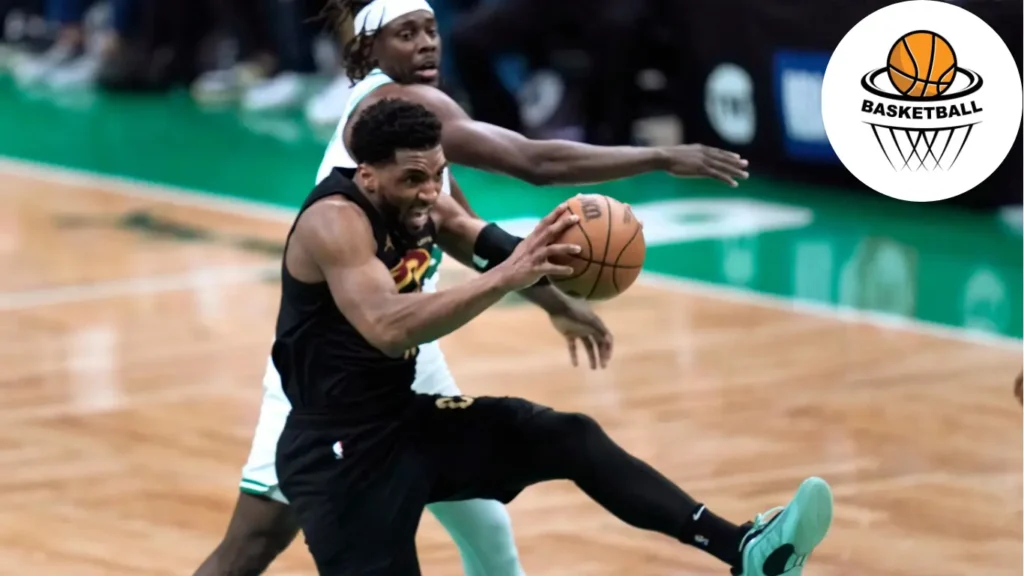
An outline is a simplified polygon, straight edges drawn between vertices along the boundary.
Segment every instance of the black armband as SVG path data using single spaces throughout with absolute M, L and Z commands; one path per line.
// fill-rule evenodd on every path
M 505 261 L 512 253 L 523 239 L 509 233 L 493 223 L 488 223 L 480 232 L 474 246 L 473 260 L 474 268 L 481 273 L 486 272 Z
M 481 273 L 489 271 L 506 260 L 511 255 L 523 238 L 511 234 L 504 230 L 494 223 L 488 223 L 480 232 L 474 245 L 473 262 L 474 268 Z M 534 285 L 545 285 L 550 282 L 545 276 Z

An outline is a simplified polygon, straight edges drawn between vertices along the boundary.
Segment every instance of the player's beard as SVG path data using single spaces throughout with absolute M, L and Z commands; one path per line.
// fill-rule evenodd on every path
M 406 228 L 411 232 L 417 232 L 426 226 L 429 221 L 430 215 L 430 208 L 417 208 L 407 212 L 404 219 Z
M 413 203 L 404 209 L 386 202 L 382 211 L 387 221 L 394 227 L 413 233 L 418 231 L 426 225 L 430 217 L 431 207 L 417 203 Z

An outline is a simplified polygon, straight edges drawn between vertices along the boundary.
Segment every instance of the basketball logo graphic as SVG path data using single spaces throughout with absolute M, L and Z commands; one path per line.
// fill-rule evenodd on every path
M 926 0 L 916 0 L 888 6 L 866 17 L 844 37 L 830 59 L 822 85 L 822 117 L 828 138 L 840 161 L 861 182 L 880 193 L 906 201 L 938 201 L 966 193 L 993 173 L 1009 152 L 1019 130 L 1021 118 L 1021 81 L 1013 57 L 997 33 L 979 18 L 958 6 Z
M 956 162 L 983 110 L 976 100 L 968 100 L 982 85 L 980 74 L 964 68 L 958 69 L 955 52 L 947 40 L 937 33 L 929 31 L 913 31 L 898 38 L 889 52 L 886 67 L 869 72 L 862 79 L 862 87 L 870 95 L 863 100 L 862 111 L 874 117 L 865 121 L 871 128 L 886 158 L 894 170 L 948 170 Z M 894 118 L 910 121 L 903 123 L 887 121 Z

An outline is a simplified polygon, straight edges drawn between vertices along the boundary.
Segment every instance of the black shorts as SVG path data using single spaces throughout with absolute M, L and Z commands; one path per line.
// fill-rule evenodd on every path
M 552 410 L 522 399 L 486 397 L 477 398 L 419 395 L 400 421 L 359 426 L 333 424 L 328 420 L 291 415 L 278 443 L 276 466 L 281 490 L 289 500 L 321 576 L 360 575 L 412 576 L 420 574 L 415 547 L 415 534 L 425 506 L 433 502 L 483 498 L 509 502 L 526 486 L 544 480 L 531 465 L 531 422 Z

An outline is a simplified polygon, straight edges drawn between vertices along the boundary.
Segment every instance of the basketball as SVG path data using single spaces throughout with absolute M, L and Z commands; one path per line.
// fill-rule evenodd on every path
M 944 93 L 951 85 L 956 74 L 956 56 L 950 44 L 941 36 L 933 32 L 925 31 L 918 31 L 904 35 L 891 48 L 888 58 L 888 75 L 893 85 L 902 95 L 922 98 L 933 97 Z
M 561 290 L 571 296 L 588 300 L 607 300 L 625 292 L 637 279 L 645 259 L 646 247 L 642 226 L 629 207 L 614 199 L 603 195 L 580 195 L 568 200 L 568 210 L 580 218 L 579 222 L 564 233 L 555 243 L 578 244 L 582 250 L 580 254 L 573 256 L 561 256 L 551 261 L 570 266 L 575 270 L 571 276 L 550 279 Z

